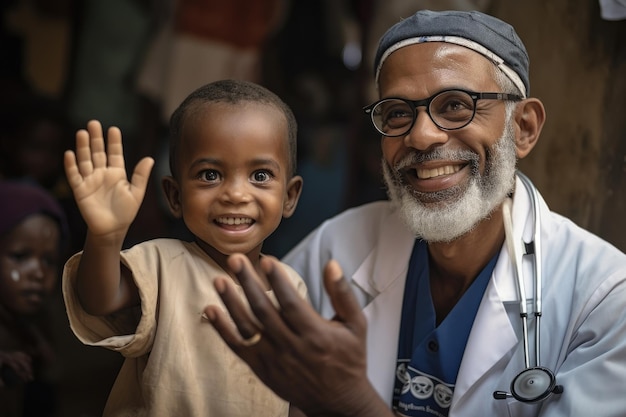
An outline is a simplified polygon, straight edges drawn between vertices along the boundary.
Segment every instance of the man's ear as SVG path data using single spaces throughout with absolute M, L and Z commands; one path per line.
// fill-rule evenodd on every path
M 546 116 L 544 107 L 541 101 L 536 98 L 528 98 L 518 104 L 515 114 L 515 119 L 517 126 L 516 138 L 515 141 L 517 153 L 517 157 L 521 159 L 527 156 L 535 146 L 539 138 Z
M 286 197 L 283 204 L 283 217 L 288 218 L 292 216 L 295 211 L 298 201 L 302 191 L 303 184 L 303 180 L 301 176 L 293 176 L 287 184 Z
M 171 176 L 165 176 L 162 180 L 162 187 L 167 200 L 170 211 L 175 218 L 182 218 L 182 213 L 180 193 L 180 188 L 176 180 Z

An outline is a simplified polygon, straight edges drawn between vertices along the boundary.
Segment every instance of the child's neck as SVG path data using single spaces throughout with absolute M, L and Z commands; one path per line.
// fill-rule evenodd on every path
M 212 246 L 198 240 L 195 241 L 198 245 L 213 261 L 217 263 L 220 268 L 224 270 L 227 275 L 239 286 L 239 281 L 235 275 L 230 269 L 227 261 L 230 255 L 229 254 L 225 254 L 219 251 Z M 260 265 L 260 261 L 262 254 L 259 247 L 245 254 L 247 256 L 258 275 L 261 279 L 261 284 L 266 291 L 270 289 L 269 283 L 265 274 L 261 269 Z

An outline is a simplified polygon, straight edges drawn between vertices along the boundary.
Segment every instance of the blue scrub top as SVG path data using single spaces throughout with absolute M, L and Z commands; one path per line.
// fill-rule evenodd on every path
M 429 259 L 427 244 L 421 240 L 416 240 L 411 256 L 404 293 L 393 399 L 393 406 L 396 411 L 405 416 L 447 416 L 453 395 L 456 379 L 464 351 L 475 316 L 498 258 L 498 253 L 487 264 L 443 321 L 437 326 L 430 288 Z

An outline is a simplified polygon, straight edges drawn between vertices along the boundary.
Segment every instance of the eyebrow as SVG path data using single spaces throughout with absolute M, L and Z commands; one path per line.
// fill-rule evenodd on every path
M 254 165 L 269 165 L 274 167 L 274 169 L 279 170 L 281 169 L 281 164 L 274 159 L 272 158 L 258 158 L 253 160 L 254 161 Z
M 257 166 L 270 165 L 275 169 L 279 171 L 281 170 L 281 164 L 272 158 L 255 158 L 250 161 L 252 166 Z M 225 165 L 223 161 L 219 159 L 213 158 L 202 158 L 192 162 L 190 166 L 192 168 L 198 165 L 205 164 L 220 166 L 220 167 Z

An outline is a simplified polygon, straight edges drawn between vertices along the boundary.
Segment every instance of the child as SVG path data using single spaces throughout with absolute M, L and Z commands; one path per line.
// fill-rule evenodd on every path
M 92 121 L 76 134 L 76 153 L 67 150 L 65 157 L 66 173 L 75 198 L 88 227 L 84 250 L 66 262 L 63 278 L 63 291 L 72 330 L 83 343 L 119 351 L 126 358 L 105 406 L 105 416 L 287 416 L 289 405 L 267 388 L 203 320 L 202 313 L 206 305 L 220 300 L 212 285 L 215 276 L 228 274 L 227 257 L 234 252 L 245 253 L 258 269 L 263 241 L 276 229 L 282 218 L 293 214 L 302 186 L 302 178 L 295 175 L 296 153 L 296 121 L 290 109 L 274 94 L 262 87 L 249 82 L 226 80 L 205 85 L 189 95 L 172 115 L 170 122 L 170 176 L 163 178 L 162 184 L 171 213 L 182 220 L 194 237 L 193 243 L 170 239 L 154 239 L 121 251 L 126 233 L 140 206 L 154 161 L 148 157 L 139 161 L 129 183 L 125 171 L 120 130 L 114 127 L 109 129 L 106 153 L 101 123 Z M 306 288 L 295 272 L 285 265 L 301 297 L 307 297 Z M 253 343 L 259 340 L 252 335 L 245 335 Z
M 0 416 L 53 416 L 56 409 L 55 383 L 52 376 L 56 362 L 46 305 L 55 289 L 61 269 L 66 223 L 64 212 L 56 200 L 40 187 L 24 182 L 2 180 L 0 186 L 0 289 Z

